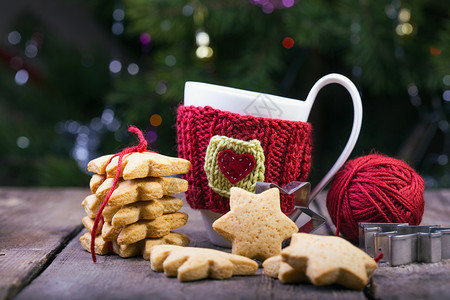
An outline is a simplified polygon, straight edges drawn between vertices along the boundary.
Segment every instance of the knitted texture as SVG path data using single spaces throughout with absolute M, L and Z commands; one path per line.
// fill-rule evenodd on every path
M 265 168 L 264 164 L 265 160 L 264 152 L 258 140 L 253 140 L 248 142 L 223 136 L 212 136 L 206 152 L 204 169 L 206 173 L 209 185 L 215 192 L 222 196 L 226 197 L 230 197 L 230 188 L 234 186 L 241 188 L 254 193 L 256 182 L 260 181 L 264 181 L 264 176 Z
M 358 222 L 385 223 L 408 223 L 412 225 L 420 224 L 424 210 L 424 181 L 417 172 L 403 161 L 380 154 L 371 154 L 356 158 L 347 162 L 344 166 L 336 175 L 329 190 L 327 197 L 327 207 L 331 218 L 336 227 L 336 234 L 342 233 L 344 237 L 354 242 L 358 241 Z
M 229 211 L 229 199 L 216 193 L 208 186 L 208 182 L 204 167 L 206 150 L 213 136 L 218 135 L 246 141 L 257 140 L 261 143 L 265 158 L 265 182 L 271 182 L 282 186 L 292 181 L 306 181 L 311 165 L 312 127 L 310 123 L 241 115 L 225 111 L 214 109 L 210 107 L 180 106 L 177 112 L 177 131 L 179 156 L 189 160 L 192 165 L 190 171 L 183 177 L 189 181 L 189 188 L 186 194 L 186 200 L 193 209 L 207 209 L 219 213 L 225 213 Z M 282 194 L 281 199 L 281 209 L 286 214 L 292 213 L 294 207 L 293 200 L 293 195 Z

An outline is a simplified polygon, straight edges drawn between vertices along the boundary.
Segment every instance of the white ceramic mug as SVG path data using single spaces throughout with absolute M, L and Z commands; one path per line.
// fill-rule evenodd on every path
M 354 118 L 351 133 L 348 141 L 342 152 L 333 166 L 313 190 L 309 198 L 314 199 L 317 195 L 328 183 L 334 175 L 344 164 L 353 150 L 359 135 L 362 122 L 362 105 L 360 96 L 358 91 L 354 84 L 345 76 L 337 74 L 329 74 L 318 80 L 311 89 L 305 101 L 281 97 L 267 94 L 197 82 L 186 82 L 185 86 L 184 103 L 185 106 L 209 106 L 213 108 L 243 115 L 249 115 L 276 119 L 307 122 L 312 107 L 316 97 L 321 88 L 329 84 L 336 83 L 341 85 L 346 88 L 350 95 L 353 103 L 354 113 Z M 215 213 L 208 210 L 201 210 L 204 223 L 209 238 L 211 242 L 219 246 L 230 247 L 230 243 L 215 232 L 212 228 L 212 224 L 221 214 Z

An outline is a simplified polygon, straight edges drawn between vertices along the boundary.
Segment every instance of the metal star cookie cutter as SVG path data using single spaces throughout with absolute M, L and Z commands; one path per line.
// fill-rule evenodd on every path
M 388 262 L 392 266 L 402 265 L 416 262 L 429 263 L 439 262 L 440 260 L 450 258 L 450 228 L 439 227 L 441 225 L 421 225 L 411 226 L 406 223 L 359 223 L 359 244 L 362 249 L 371 256 L 375 257 L 382 253 L 383 257 L 380 261 Z
M 289 194 L 294 194 L 294 204 L 295 208 L 293 212 L 289 217 L 292 221 L 296 222 L 299 217 L 303 213 L 312 218 L 306 223 L 299 228 L 299 232 L 310 233 L 314 231 L 318 228 L 325 223 L 325 218 L 310 209 L 309 205 L 313 199 L 310 198 L 311 185 L 309 182 L 305 182 L 293 181 L 281 187 L 276 184 L 272 183 L 261 182 L 257 182 L 255 188 L 255 193 L 258 194 L 263 192 L 271 188 L 278 188 L 282 193 Z

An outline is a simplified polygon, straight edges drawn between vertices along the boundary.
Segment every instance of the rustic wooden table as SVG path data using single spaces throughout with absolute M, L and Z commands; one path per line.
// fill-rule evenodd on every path
M 80 204 L 90 190 L 73 188 L 52 189 L 0 188 L 0 299 L 136 299 L 140 298 L 163 299 L 317 299 L 331 298 L 352 299 L 448 299 L 450 294 L 450 260 L 432 264 L 413 264 L 397 267 L 390 267 L 382 263 L 372 277 L 365 291 L 351 291 L 338 286 L 318 287 L 307 284 L 284 284 L 263 274 L 263 269 L 259 269 L 256 276 L 236 277 L 226 280 L 203 280 L 195 282 L 183 283 L 174 278 L 167 278 L 164 274 L 153 272 L 150 268 L 150 263 L 139 257 L 124 259 L 114 255 L 99 256 L 96 264 L 92 263 L 90 254 L 81 247 L 78 238 L 85 231 L 80 222 L 85 213 Z M 426 191 L 425 197 L 426 207 L 422 224 L 437 224 L 450 226 L 450 190 Z M 182 209 L 189 214 L 188 224 L 178 230 L 192 237 L 191 246 L 218 248 L 209 242 L 199 213 L 186 206 Z M 321 194 L 315 202 L 323 215 L 329 217 L 323 208 L 325 194 Z M 323 228 L 319 233 L 326 234 Z

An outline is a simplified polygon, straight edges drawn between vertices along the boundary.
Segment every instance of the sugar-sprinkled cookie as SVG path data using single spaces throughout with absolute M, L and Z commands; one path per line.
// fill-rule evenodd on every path
M 233 186 L 230 191 L 230 211 L 218 219 L 213 224 L 214 230 L 232 243 L 232 253 L 263 261 L 270 257 L 280 254 L 282 242 L 287 239 L 294 233 L 298 232 L 298 228 L 295 223 L 286 216 L 281 210 L 280 205 L 279 190 L 276 188 L 270 189 L 260 194 L 254 194 Z

